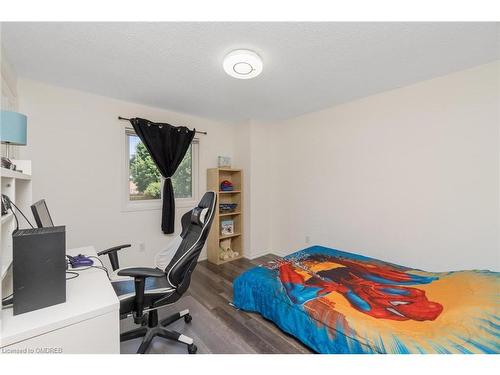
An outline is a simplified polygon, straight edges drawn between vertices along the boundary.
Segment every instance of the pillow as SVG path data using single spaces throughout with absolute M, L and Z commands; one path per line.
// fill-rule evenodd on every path
M 199 225 L 203 225 L 205 222 L 207 214 L 209 209 L 207 208 L 196 207 L 192 210 L 191 219 L 191 223 Z

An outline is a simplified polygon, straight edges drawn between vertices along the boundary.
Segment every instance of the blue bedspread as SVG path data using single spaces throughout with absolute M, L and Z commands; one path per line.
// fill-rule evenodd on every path
M 314 246 L 293 254 L 278 261 L 248 270 L 234 281 L 234 304 L 240 309 L 259 313 L 319 353 L 500 353 L 500 320 L 498 309 L 500 280 L 499 273 L 484 271 L 469 271 L 434 273 L 413 269 L 358 255 L 318 246 Z

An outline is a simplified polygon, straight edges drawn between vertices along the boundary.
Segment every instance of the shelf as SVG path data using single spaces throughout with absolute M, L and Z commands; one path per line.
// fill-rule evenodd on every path
M 226 263 L 242 258 L 244 256 L 241 254 L 236 257 L 224 260 L 219 259 L 217 264 L 221 264 Z
M 241 233 L 235 233 L 231 235 L 226 235 L 222 236 L 222 234 L 219 238 L 219 241 L 222 240 L 229 238 L 232 238 L 237 237 L 241 235 Z
M 8 221 L 14 217 L 13 213 L 12 212 L 8 212 L 8 213 L 2 216 L 1 215 L 1 219 L 0 221 L 3 226 L 7 221 Z
M 227 168 L 221 167 L 223 168 L 218 168 L 219 171 L 228 172 L 237 173 L 242 171 L 241 169 L 237 169 Z
M 214 264 L 218 264 L 227 263 L 245 256 L 244 245 L 244 202 L 243 198 L 244 194 L 244 190 L 243 171 L 240 169 L 226 168 L 212 168 L 207 170 L 207 189 L 212 190 L 217 192 L 218 200 L 219 205 L 214 220 L 215 224 L 209 234 L 207 244 L 207 251 L 208 261 Z M 231 242 L 230 246 L 232 250 L 241 254 L 237 257 L 228 259 L 224 261 L 220 260 L 221 247 L 221 241 Z M 221 235 L 221 226 L 223 221 L 233 221 L 233 229 L 235 233 L 228 235 Z M 221 189 L 221 183 L 226 180 L 230 182 L 234 190 L 225 191 Z M 221 204 L 234 204 L 232 211 L 224 211 L 219 209 Z
M 24 180 L 31 180 L 31 175 L 19 172 L 4 168 L 0 168 L 0 173 L 2 178 L 12 178 Z
M 239 215 L 242 213 L 239 211 L 235 212 L 225 213 L 220 213 L 219 216 L 221 217 L 230 216 L 234 216 Z

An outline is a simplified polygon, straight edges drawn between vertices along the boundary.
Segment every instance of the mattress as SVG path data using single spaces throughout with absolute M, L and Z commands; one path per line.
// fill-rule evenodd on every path
M 313 246 L 290 255 L 280 260 L 250 269 L 236 278 L 233 284 L 234 304 L 239 309 L 259 313 L 318 353 L 500 353 L 500 314 L 499 309 L 500 273 L 476 270 L 434 273 L 410 268 L 355 254 L 319 246 Z

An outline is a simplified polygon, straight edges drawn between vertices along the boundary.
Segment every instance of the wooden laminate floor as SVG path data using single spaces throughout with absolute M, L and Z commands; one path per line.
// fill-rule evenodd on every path
M 284 353 L 312 353 L 309 349 L 294 338 L 283 332 L 272 323 L 264 319 L 258 314 L 239 311 L 228 304 L 232 301 L 232 282 L 236 276 L 250 268 L 276 258 L 276 256 L 270 254 L 253 260 L 243 258 L 218 266 L 212 264 L 205 261 L 200 262 L 194 272 L 189 290 L 178 303 L 173 306 L 159 310 L 160 319 L 178 311 L 188 308 L 193 318 L 191 324 L 186 324 L 182 319 L 169 326 L 168 329 L 175 330 L 193 338 L 198 348 L 198 353 Z M 151 345 L 150 353 L 187 353 L 185 345 L 156 338 Z M 135 353 L 140 343 L 140 338 L 121 343 L 121 353 Z M 121 322 L 121 332 L 136 328 L 130 318 Z

